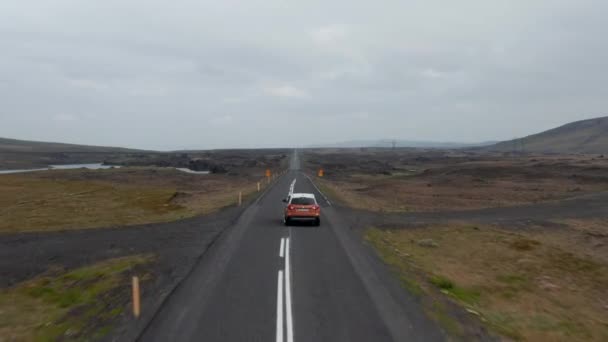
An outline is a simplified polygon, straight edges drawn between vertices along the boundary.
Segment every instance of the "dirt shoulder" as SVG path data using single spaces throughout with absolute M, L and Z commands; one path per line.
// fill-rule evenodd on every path
M 242 209 L 238 207 L 231 207 L 210 215 L 200 216 L 168 223 L 149 224 L 130 227 L 52 232 L 24 233 L 0 236 L 0 286 L 3 292 L 22 287 L 29 282 L 42 276 L 57 277 L 79 268 L 85 268 L 117 258 L 141 255 L 150 255 L 153 259 L 128 273 L 145 278 L 142 282 L 142 305 L 143 315 L 151 315 L 153 310 L 189 271 L 194 264 L 221 232 L 236 220 Z M 120 278 L 123 283 L 112 293 L 116 299 L 113 305 L 121 311 L 110 320 L 93 320 L 87 324 L 88 333 L 102 328 L 109 337 L 132 333 L 135 326 L 130 311 L 130 276 Z M 64 310 L 64 315 L 57 317 L 56 321 L 58 325 L 69 316 L 83 309 L 77 305 Z M 77 336 L 78 327 L 71 326 L 70 334 Z
M 469 339 L 471 331 L 480 331 L 476 326 L 482 326 L 501 338 L 520 340 L 587 341 L 604 341 L 608 336 L 608 322 L 604 318 L 608 310 L 607 293 L 608 284 L 608 213 L 605 209 L 608 202 L 608 194 L 597 194 L 560 202 L 526 206 L 462 211 L 423 213 L 383 214 L 338 206 L 338 210 L 349 220 L 351 228 L 358 232 L 392 270 L 404 288 L 420 297 L 423 308 L 457 339 Z
M 104 337 L 112 330 L 113 321 L 127 310 L 128 292 L 123 290 L 128 283 L 132 274 L 137 274 L 145 284 L 150 278 L 150 274 L 146 272 L 146 266 L 154 260 L 153 255 L 129 255 L 131 256 L 112 258 L 72 270 L 54 269 L 7 289 L 0 290 L 0 337 L 9 341 L 31 341 L 82 340 L 99 339 Z

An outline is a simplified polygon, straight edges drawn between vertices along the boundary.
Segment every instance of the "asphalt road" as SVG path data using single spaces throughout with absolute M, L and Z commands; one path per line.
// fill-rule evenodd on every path
M 272 187 L 244 212 L 236 224 L 225 231 L 191 273 L 168 299 L 140 337 L 141 341 L 413 341 L 432 341 L 445 339 L 442 331 L 423 314 L 415 299 L 386 279 L 387 273 L 343 224 L 339 214 L 299 169 L 299 160 L 294 152 L 290 171 L 280 177 Z M 322 208 L 320 228 L 306 225 L 285 227 L 282 223 L 283 200 L 295 178 L 295 192 L 314 192 Z

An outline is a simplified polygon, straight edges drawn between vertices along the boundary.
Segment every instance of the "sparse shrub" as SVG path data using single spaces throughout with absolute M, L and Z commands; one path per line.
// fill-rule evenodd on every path
M 528 251 L 533 249 L 541 243 L 535 240 L 534 240 L 522 238 L 517 238 L 517 239 L 511 242 L 509 246 L 513 249 L 521 251 Z
M 430 278 L 430 282 L 434 285 L 443 290 L 451 290 L 454 288 L 454 284 L 448 279 L 444 277 L 436 275 Z
M 419 246 L 423 247 L 434 248 L 439 247 L 439 244 L 435 241 L 432 239 L 421 239 L 416 242 Z

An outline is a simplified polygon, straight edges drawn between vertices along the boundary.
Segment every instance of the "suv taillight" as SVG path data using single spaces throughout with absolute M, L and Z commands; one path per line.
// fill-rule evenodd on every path
M 320 210 L 320 206 L 318 205 L 314 205 L 312 209 L 316 211 Z
M 294 210 L 295 208 L 295 206 L 291 205 L 289 205 L 288 208 L 288 210 Z

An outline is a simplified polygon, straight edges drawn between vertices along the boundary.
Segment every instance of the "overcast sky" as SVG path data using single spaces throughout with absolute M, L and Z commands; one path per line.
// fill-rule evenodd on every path
M 243 147 L 298 146 L 358 139 L 399 139 L 468 142 L 507 139 L 522 136 L 580 119 L 608 115 L 608 0 L 519 0 L 321 1 L 269 0 L 265 1 L 49 0 L 0 1 L 0 137 L 159 149 Z

